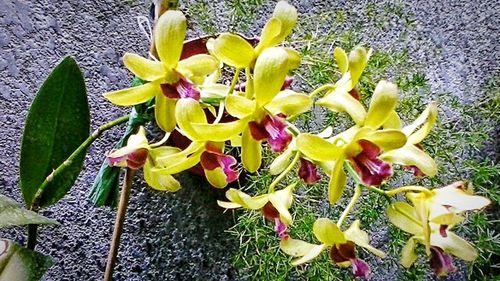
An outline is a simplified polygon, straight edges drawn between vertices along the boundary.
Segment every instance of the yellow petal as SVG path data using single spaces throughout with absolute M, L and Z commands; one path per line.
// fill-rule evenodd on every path
M 160 79 L 165 76 L 167 71 L 164 64 L 158 61 L 153 61 L 142 57 L 136 54 L 130 53 L 125 53 L 124 58 L 123 56 L 123 61 L 126 67 L 133 73 L 140 78 L 147 81 L 152 81 Z
M 279 212 L 281 221 L 287 225 L 290 225 L 292 222 L 292 217 L 288 210 L 291 207 L 293 199 L 293 189 L 296 184 L 293 184 L 286 187 L 285 189 L 277 191 L 268 195 L 269 200 L 272 204 L 277 210 Z
M 339 243 L 346 243 L 346 239 L 343 233 L 334 222 L 326 218 L 318 218 L 313 225 L 313 232 L 317 239 L 323 243 L 329 246 Z
M 144 127 L 140 126 L 138 131 L 136 134 L 132 134 L 128 139 L 127 141 L 127 145 L 123 147 L 113 151 L 113 152 L 107 155 L 107 157 L 112 158 L 118 158 L 133 152 L 139 149 L 148 149 L 148 151 L 150 147 L 147 139 L 145 133 Z M 119 166 L 123 166 L 121 164 L 121 162 Z M 122 163 L 125 165 L 126 167 L 126 163 Z
M 349 53 L 349 71 L 351 76 L 352 86 L 353 87 L 356 85 L 361 75 L 367 64 L 369 57 L 367 53 L 365 48 L 361 47 L 357 47 Z
M 383 125 L 389 117 L 391 112 L 395 109 L 397 103 L 398 97 L 398 90 L 396 85 L 387 81 L 380 81 L 377 85 L 375 89 L 372 97 L 367 115 L 365 122 L 365 126 L 376 129 Z
M 195 140 L 201 141 L 211 141 L 220 142 L 228 140 L 240 134 L 246 127 L 248 123 L 248 118 L 244 119 L 226 123 L 211 124 L 195 123 L 191 124 L 192 129 L 196 132 L 199 138 Z
M 343 169 L 344 159 L 340 157 L 335 163 L 332 170 L 332 174 L 330 175 L 330 179 L 328 189 L 328 196 L 330 204 L 335 204 L 342 195 L 346 185 L 347 177 Z
M 226 175 L 221 167 L 218 167 L 213 170 L 204 170 L 206 178 L 211 185 L 217 188 L 224 188 L 228 184 L 226 179 Z
M 140 104 L 146 102 L 152 98 L 158 93 L 162 93 L 161 89 L 159 84 L 152 82 L 140 86 L 128 88 L 116 91 L 110 92 L 105 93 L 103 96 L 107 99 L 114 104 L 122 106 L 127 106 Z
M 380 155 L 380 159 L 392 163 L 408 166 L 416 166 L 426 175 L 431 177 L 437 175 L 437 166 L 434 160 L 426 153 L 420 149 L 413 145 L 406 145 L 401 148 L 394 150 L 389 151 L 384 153 Z
M 300 53 L 290 48 L 284 48 L 285 50 L 288 54 L 288 69 L 291 70 L 295 69 L 299 67 L 301 63 L 301 60 Z
M 491 203 L 490 200 L 484 197 L 475 195 L 471 195 L 464 191 L 463 186 L 463 182 L 456 182 L 452 184 L 438 189 L 434 189 L 435 196 L 433 197 L 433 201 L 439 204 L 453 207 L 453 211 L 457 212 L 461 212 L 471 210 L 481 209 L 485 207 Z
M 288 69 L 288 53 L 282 48 L 269 48 L 262 52 L 262 54 L 257 59 L 254 71 L 254 88 L 257 105 L 261 107 L 271 101 L 280 90 L 284 82 Z
M 175 109 L 175 118 L 179 127 L 183 132 L 186 136 L 192 140 L 201 140 L 205 137 L 200 135 L 193 127 L 193 123 L 206 124 L 207 122 L 206 115 L 198 101 L 190 98 L 184 98 L 178 100 Z
M 399 130 L 393 129 L 385 129 L 383 130 L 361 130 L 355 137 L 355 139 L 364 139 L 369 141 L 375 144 L 383 151 L 388 151 L 400 148 L 404 146 L 407 140 L 406 135 Z
M 158 168 L 154 168 L 159 172 L 163 174 L 176 174 L 183 171 L 188 169 L 194 166 L 199 162 L 201 154 L 204 150 L 205 144 L 204 142 L 192 142 L 187 148 L 180 152 L 156 158 Z
M 222 33 L 213 43 L 213 52 L 216 57 L 226 64 L 236 68 L 244 68 L 249 67 L 252 63 L 255 57 L 253 48 L 251 44 L 241 37 L 237 35 L 228 33 Z
M 385 255 L 386 254 L 382 251 L 375 248 L 369 244 L 369 238 L 368 233 L 360 229 L 360 222 L 361 221 L 357 220 L 356 221 L 352 223 L 350 227 L 344 232 L 345 238 L 353 242 L 357 245 L 362 247 L 366 249 L 372 253 L 384 259 Z
M 422 113 L 411 125 L 405 126 L 402 130 L 408 137 L 408 142 L 412 144 L 418 144 L 428 135 L 436 121 L 438 112 L 437 109 L 437 103 L 432 101 Z M 417 130 L 418 126 L 420 128 Z
M 228 209 L 233 209 L 243 207 L 240 204 L 232 202 L 227 202 L 218 200 L 217 203 L 220 207 Z
M 348 70 L 349 65 L 348 64 L 348 58 L 346 53 L 342 48 L 338 47 L 337 46 L 334 50 L 334 57 L 341 74 L 345 74 Z
M 270 165 L 269 167 L 269 171 L 271 175 L 276 175 L 280 173 L 284 170 L 289 166 L 291 162 L 291 158 L 294 152 L 291 146 L 289 144 L 289 147 L 282 153 L 276 157 Z
M 157 93 L 155 100 L 155 119 L 158 125 L 163 131 L 168 132 L 173 131 L 176 125 L 175 113 L 175 109 L 177 100 L 168 98 L 163 95 L 163 93 Z
M 242 119 L 247 116 L 253 113 L 253 112 L 255 108 L 255 101 L 247 99 L 247 98 L 237 95 L 230 95 L 226 97 L 225 105 L 227 112 L 231 115 L 240 119 Z
M 422 243 L 425 247 L 427 256 L 431 254 L 430 249 L 430 229 L 428 219 L 429 219 L 428 196 L 424 193 L 420 193 L 408 192 L 406 195 L 409 200 L 413 203 L 417 216 L 420 220 L 420 224 L 422 227 L 422 232 L 421 232 L 423 239 Z
M 401 119 L 395 110 L 394 110 L 390 112 L 388 118 L 384 124 L 383 123 L 383 128 L 386 129 L 400 129 L 402 125 Z
M 440 225 L 446 225 L 451 226 L 456 225 L 460 223 L 464 220 L 464 217 L 458 215 L 452 212 L 451 212 L 445 207 L 441 205 L 434 205 L 431 209 L 429 219 L 430 222 Z
M 255 49 L 256 56 L 258 56 L 267 48 L 273 47 L 281 41 L 278 37 L 281 31 L 282 23 L 279 19 L 273 17 L 267 21 L 261 33 L 260 39 L 258 44 Z
M 463 239 L 452 232 L 447 231 L 447 237 L 443 237 L 438 233 L 431 235 L 431 244 L 439 247 L 446 252 L 466 261 L 471 261 L 475 260 L 478 256 L 477 250 L 469 243 Z
M 154 29 L 154 40 L 159 57 L 161 61 L 171 68 L 175 68 L 180 58 L 182 50 L 187 26 L 186 19 L 182 12 L 173 10 L 168 10 L 159 18 Z
M 181 187 L 180 183 L 171 175 L 166 175 L 162 174 L 157 171 L 153 170 L 152 161 L 148 159 L 145 164 L 143 168 L 144 178 L 148 185 L 157 190 L 161 191 L 165 191 L 174 192 L 178 191 Z
M 261 141 L 257 141 L 252 138 L 249 128 L 246 128 L 243 132 L 242 136 L 242 140 L 241 155 L 243 166 L 245 169 L 251 173 L 253 173 L 258 170 L 261 164 L 262 158 L 261 145 Z
M 294 257 L 301 257 L 306 255 L 310 252 L 316 247 L 319 245 L 312 244 L 301 240 L 290 238 L 292 237 L 288 237 L 280 240 L 280 249 L 287 254 Z
M 393 224 L 404 231 L 413 234 L 422 234 L 423 230 L 422 225 L 417 215 L 415 208 L 407 203 L 403 202 L 395 202 L 388 207 L 387 212 L 388 217 L 392 224 Z
M 338 89 L 333 92 L 318 100 L 316 104 L 327 108 L 335 112 L 346 112 L 350 115 L 354 122 L 358 125 L 362 125 L 366 117 L 366 112 L 364 106 L 357 100 L 345 91 L 345 89 Z
M 406 268 L 410 268 L 417 259 L 417 256 L 415 252 L 415 249 L 416 245 L 414 237 L 411 237 L 407 242 L 403 248 L 401 253 L 401 257 L 400 261 L 402 265 Z
M 313 101 L 309 96 L 305 94 L 297 93 L 291 90 L 283 90 L 277 94 L 275 98 L 268 104 L 264 107 L 274 115 L 281 113 L 288 117 L 295 116 L 302 113 L 309 111 L 312 106 Z
M 315 258 L 325 249 L 325 245 L 315 245 L 314 247 L 310 249 L 310 251 L 305 254 L 305 255 L 298 259 L 296 259 L 292 261 L 292 265 L 296 266 L 307 262 Z
M 319 137 L 315 135 L 305 133 L 297 136 L 297 149 L 309 158 L 316 161 L 331 161 L 339 159 L 342 155 L 342 150 L 336 146 Z
M 204 54 L 198 54 L 182 60 L 178 64 L 176 69 L 182 76 L 187 78 L 194 83 L 198 85 L 202 84 L 207 76 L 218 70 L 219 64 L 215 58 L 210 55 Z
M 275 7 L 273 14 L 273 18 L 279 19 L 281 23 L 281 28 L 278 40 L 281 41 L 289 35 L 296 24 L 297 20 L 297 10 L 291 5 L 285 1 L 279 1 Z
M 226 193 L 226 197 L 232 202 L 240 205 L 245 208 L 255 210 L 261 209 L 268 201 L 268 197 L 267 194 L 253 197 L 239 190 L 233 189 L 235 188 L 230 188 Z

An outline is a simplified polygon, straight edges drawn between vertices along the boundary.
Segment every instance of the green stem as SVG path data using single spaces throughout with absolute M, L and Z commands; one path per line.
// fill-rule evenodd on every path
M 232 94 L 236 85 L 237 82 L 239 78 L 239 76 L 241 69 L 239 68 L 237 68 L 235 72 L 234 76 L 231 82 L 229 92 L 228 90 L 228 95 Z
M 361 186 L 358 184 L 356 184 L 355 191 L 353 197 L 352 197 L 350 202 L 346 208 L 341 215 L 337 223 L 337 226 L 340 228 L 347 217 L 352 210 L 355 205 L 361 194 Z
M 430 191 L 430 190 L 424 187 L 418 186 L 406 186 L 404 187 L 400 187 L 389 191 L 385 191 L 385 194 L 389 196 L 393 196 L 399 193 L 408 192 L 410 191 L 421 192 L 428 194 L 432 193 Z
M 245 69 L 246 83 L 245 94 L 246 98 L 251 99 L 253 96 L 254 87 L 253 78 L 251 72 L 250 67 L 248 67 L 246 68 Z
M 53 180 L 56 177 L 61 174 L 64 170 L 70 166 L 75 159 L 83 152 L 105 131 L 117 125 L 127 122 L 129 118 L 129 114 L 121 117 L 111 121 L 97 128 L 76 150 L 61 164 L 47 176 L 38 189 L 35 195 L 33 202 L 30 207 L 30 210 L 38 212 L 39 208 L 39 203 L 45 189 Z M 28 225 L 28 230 L 27 247 L 33 250 L 36 245 L 37 233 L 37 225 L 30 224 L 32 225 Z
M 312 98 L 314 97 L 320 93 L 324 91 L 333 89 L 335 86 L 331 84 L 326 84 L 316 89 L 308 95 Z
M 353 179 L 356 183 L 356 184 L 363 185 L 364 185 L 360 177 L 356 171 L 354 169 L 351 164 L 347 161 L 344 162 L 344 167 L 345 167 L 349 174 Z
M 270 193 L 273 193 L 275 190 L 275 186 L 291 171 L 300 158 L 300 153 L 301 152 L 297 151 L 292 161 L 286 169 L 271 183 L 268 189 L 269 194 Z

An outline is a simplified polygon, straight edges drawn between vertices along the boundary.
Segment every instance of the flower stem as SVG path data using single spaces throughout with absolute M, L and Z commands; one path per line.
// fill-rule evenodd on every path
M 37 212 L 40 208 L 39 204 L 42 196 L 45 189 L 53 180 L 56 177 L 72 164 L 73 161 L 82 153 L 105 131 L 117 125 L 124 123 L 129 120 L 129 115 L 126 115 L 111 121 L 97 128 L 68 158 L 47 176 L 38 189 L 35 195 L 33 202 L 30 207 L 30 210 Z M 30 224 L 28 226 L 28 230 L 27 247 L 33 250 L 36 245 L 37 233 L 37 225 Z
M 291 171 L 300 158 L 300 153 L 301 152 L 297 151 L 292 161 L 286 169 L 271 183 L 268 189 L 269 194 L 270 193 L 273 193 L 275 190 L 275 186 Z
M 125 174 L 125 178 L 123 184 L 115 222 L 112 239 L 108 256 L 105 274 L 103 281 L 111 281 L 116 260 L 118 254 L 118 250 L 120 242 L 121 235 L 123 230 L 123 226 L 125 218 L 131 191 L 131 187 L 133 182 L 133 178 L 135 174 L 135 170 L 127 168 Z
M 234 75 L 230 85 L 230 88 L 228 92 L 228 95 L 232 94 L 236 85 L 237 81 L 239 80 L 239 76 L 241 69 L 239 68 L 237 68 Z
M 389 196 L 393 196 L 399 193 L 407 192 L 411 191 L 422 192 L 428 194 L 430 194 L 430 190 L 424 187 L 418 186 L 403 186 L 405 187 L 400 187 L 392 190 L 386 191 L 385 190 L 385 194 Z
M 309 95 L 310 98 L 312 98 L 319 94 L 320 93 L 324 91 L 333 89 L 334 87 L 334 85 L 330 84 L 326 84 L 316 89 L 312 92 Z
M 342 213 L 337 223 L 337 227 L 338 225 L 339 229 L 349 214 L 352 210 L 354 206 L 359 198 L 361 194 L 361 188 L 360 184 L 356 184 L 355 189 L 355 191 L 353 197 L 352 197 L 350 202 L 343 212 Z

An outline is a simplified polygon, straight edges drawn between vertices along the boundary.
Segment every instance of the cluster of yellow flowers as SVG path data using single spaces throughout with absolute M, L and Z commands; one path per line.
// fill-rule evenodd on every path
M 266 194 L 252 196 L 231 187 L 226 194 L 229 202 L 218 202 L 221 207 L 261 210 L 266 218 L 275 223 L 281 249 L 287 254 L 298 257 L 292 264 L 302 264 L 319 255 L 325 248 L 329 248 L 332 261 L 342 266 L 352 265 L 354 276 L 367 277 L 370 271 L 369 266 L 356 255 L 355 244 L 382 258 L 383 252 L 370 246 L 367 233 L 360 229 L 360 221 L 356 220 L 346 231 L 341 230 L 343 221 L 359 197 L 361 187 L 376 191 L 388 197 L 403 192 L 413 205 L 403 202 L 394 202 L 387 211 L 389 219 L 393 224 L 413 235 L 403 249 L 401 263 L 408 268 L 417 259 L 414 250 L 417 243 L 424 245 L 432 267 L 439 276 L 454 270 L 449 254 L 471 261 L 478 255 L 472 246 L 449 230 L 464 219 L 461 215 L 464 211 L 483 208 L 490 203 L 488 199 L 470 194 L 460 182 L 438 189 L 410 186 L 388 190 L 376 188 L 393 175 L 393 164 L 404 166 L 412 170 L 416 176 L 434 176 L 437 172 L 437 165 L 420 144 L 429 133 L 437 119 L 437 104 L 432 102 L 413 123 L 404 126 L 395 109 L 398 101 L 398 89 L 392 82 L 380 81 L 372 94 L 368 109 L 360 99 L 357 84 L 370 58 L 371 50 L 356 46 L 348 55 L 342 48 L 335 48 L 334 56 L 342 76 L 336 83 L 323 86 L 309 94 L 295 92 L 290 89 L 289 72 L 300 66 L 300 54 L 296 51 L 279 45 L 292 31 L 297 21 L 297 10 L 285 1 L 280 1 L 264 27 L 256 44 L 236 34 L 224 33 L 207 41 L 203 48 L 187 50 L 183 47 L 187 26 L 185 16 L 179 11 L 168 10 L 157 20 L 153 33 L 157 56 L 149 59 L 127 52 L 123 59 L 126 67 L 139 78 L 145 81 L 143 85 L 107 93 L 105 97 L 114 104 L 124 106 L 137 105 L 154 99 L 156 124 L 167 134 L 162 142 L 150 144 L 143 128 L 129 138 L 127 145 L 108 154 L 109 165 L 143 169 L 146 182 L 155 189 L 174 192 L 181 187 L 173 175 L 200 165 L 209 183 L 220 189 L 239 178 L 238 160 L 227 153 L 226 146 L 239 148 L 242 168 L 252 174 L 262 166 L 262 142 L 267 142 L 271 150 L 278 154 L 269 168 L 270 173 L 277 176 Z M 320 178 L 317 171 L 318 166 L 329 176 L 328 199 L 332 205 L 342 196 L 349 174 L 357 185 L 355 194 L 346 210 L 337 223 L 325 218 L 318 219 L 313 226 L 313 232 L 321 244 L 317 245 L 289 237 L 288 230 L 293 220 L 289 209 L 292 205 L 295 183 L 276 191 L 286 174 L 295 168 L 300 161 L 298 174 L 307 184 L 315 184 Z M 310 110 L 314 103 L 335 112 L 345 112 L 353 119 L 354 126 L 336 135 L 331 127 L 318 134 L 302 133 L 290 121 L 297 116 Z M 191 141 L 185 149 L 164 145 L 171 133 L 180 133 Z M 223 66 L 235 69 L 234 78 L 229 86 L 220 82 Z M 245 83 L 239 83 L 241 71 L 244 71 Z M 320 99 L 315 99 L 319 93 L 324 93 Z

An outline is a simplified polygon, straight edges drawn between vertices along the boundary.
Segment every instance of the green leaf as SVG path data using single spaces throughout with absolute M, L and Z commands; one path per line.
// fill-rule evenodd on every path
M 31 224 L 58 224 L 58 222 L 54 220 L 49 219 L 38 214 L 32 211 L 27 210 L 23 208 L 15 201 L 5 196 L 0 195 L 0 228 L 22 225 Z
M 66 57 L 52 72 L 45 81 L 36 96 L 29 111 L 25 126 L 21 150 L 20 173 L 21 188 L 26 205 L 33 205 L 37 191 L 48 175 L 68 158 L 82 143 L 89 136 L 90 126 L 90 118 L 84 78 L 76 62 L 71 57 Z M 52 179 L 43 192 L 38 203 L 42 208 L 55 203 L 66 194 L 74 183 L 81 170 L 86 151 L 82 151 L 68 166 L 62 173 Z
M 53 265 L 53 262 L 51 258 L 42 254 L 23 247 L 10 240 L 4 239 L 0 239 L 0 281 L 33 281 L 40 280 L 43 276 L 47 269 Z

